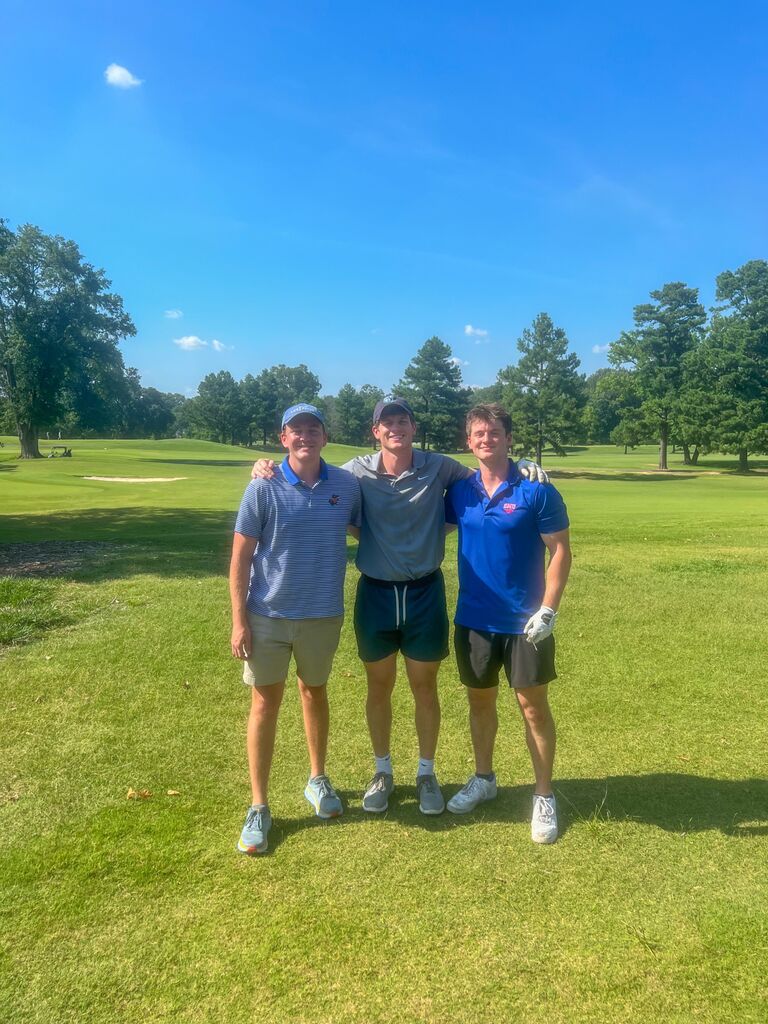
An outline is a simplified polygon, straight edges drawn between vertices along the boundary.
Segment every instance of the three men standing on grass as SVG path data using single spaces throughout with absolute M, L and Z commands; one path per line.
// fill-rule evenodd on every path
M 440 568 L 444 553 L 445 516 L 444 491 L 474 481 L 476 474 L 458 462 L 437 453 L 414 450 L 415 420 L 407 401 L 395 398 L 376 405 L 373 431 L 382 451 L 354 459 L 341 468 L 361 487 L 363 512 L 357 561 L 361 574 L 355 604 L 355 628 L 359 654 L 365 665 L 368 687 L 366 714 L 375 760 L 375 772 L 363 796 L 363 810 L 373 813 L 385 812 L 394 785 L 390 746 L 393 692 L 398 651 L 402 652 L 414 702 L 419 754 L 415 783 L 421 812 L 430 815 L 440 814 L 446 806 L 435 774 L 434 761 L 440 722 L 437 676 L 440 663 L 448 654 L 448 625 L 444 585 Z M 545 723 L 546 690 L 543 701 L 528 701 L 541 715 L 525 712 L 529 741 L 539 753 L 536 761 L 537 793 L 546 786 L 546 767 L 554 753 L 554 727 Z M 473 794 L 457 809 L 454 797 L 449 807 L 460 812 L 470 810 L 478 782 L 490 784 L 480 791 L 481 800 L 496 794 L 489 756 L 477 758 L 478 774 L 471 779 Z M 504 480 L 513 472 L 519 482 L 526 471 L 538 480 L 539 469 L 533 463 L 507 464 L 507 447 L 511 438 L 506 430 L 494 451 L 504 462 Z M 554 626 L 554 610 L 544 606 L 537 611 L 535 627 L 528 623 L 535 642 Z M 249 814 L 265 820 L 266 791 L 254 789 L 254 805 Z M 470 697 L 472 736 L 479 721 L 489 730 L 488 710 L 475 712 Z M 269 478 L 273 472 L 271 460 L 259 460 L 253 474 Z M 240 560 L 255 551 L 255 545 L 241 543 Z M 306 682 L 298 666 L 307 723 Z M 488 654 L 485 678 L 492 678 L 494 657 Z M 239 518 L 236 533 L 254 527 Z M 252 727 L 249 722 L 249 745 L 259 750 L 259 736 L 251 743 Z M 556 604 L 563 586 L 547 594 Z M 292 455 L 290 436 L 284 430 L 283 443 Z M 535 534 L 541 549 L 541 576 L 543 581 L 543 541 Z M 239 599 L 237 586 L 233 585 L 233 612 Z M 480 628 L 491 634 L 495 628 L 484 621 Z M 274 744 L 274 728 L 263 737 Z M 236 638 L 233 631 L 233 654 L 238 657 Z M 500 471 L 501 461 L 493 465 L 493 473 Z M 460 542 L 465 530 L 459 518 Z M 524 492 L 532 500 L 539 491 Z M 341 803 L 334 804 L 335 813 L 341 813 Z M 241 849 L 250 845 L 241 837 Z M 260 760 L 257 752 L 248 761 Z

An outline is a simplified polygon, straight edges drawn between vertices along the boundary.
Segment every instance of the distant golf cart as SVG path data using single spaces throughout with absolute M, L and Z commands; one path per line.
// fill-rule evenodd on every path
M 67 457 L 72 458 L 72 448 L 64 445 L 53 445 L 47 457 L 50 458 L 60 457 L 65 458 Z

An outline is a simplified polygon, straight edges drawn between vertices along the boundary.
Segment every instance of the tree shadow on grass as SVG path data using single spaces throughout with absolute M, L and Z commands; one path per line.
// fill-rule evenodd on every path
M 38 558 L 47 556 L 55 564 L 61 562 L 61 571 L 45 572 L 48 577 L 59 575 L 87 581 L 126 577 L 147 572 L 171 577 L 219 574 L 226 572 L 235 518 L 234 510 L 173 508 L 126 507 L 106 509 L 81 509 L 63 513 L 0 517 L 0 534 L 9 544 L 0 546 L 0 553 L 17 547 L 22 565 L 26 545 Z M 90 557 L 74 559 L 70 558 L 71 548 L 85 542 L 93 548 Z M 4 573 L 14 575 L 13 565 L 4 565 Z
M 605 828 L 617 823 L 632 822 L 654 826 L 678 834 L 716 830 L 731 836 L 768 836 L 768 779 L 726 780 L 675 773 L 653 773 L 646 775 L 611 776 L 592 779 L 565 779 L 554 782 L 562 836 L 575 823 L 585 823 L 596 828 Z M 432 817 L 419 813 L 413 786 L 395 786 L 386 815 L 368 814 L 361 809 L 361 790 L 339 791 L 345 806 L 344 816 L 332 823 L 347 827 L 364 824 L 383 817 L 409 827 L 436 833 L 458 827 L 479 827 L 487 823 L 509 823 L 526 824 L 530 821 L 532 786 L 499 787 L 497 799 L 481 805 L 470 815 L 455 815 L 448 812 Z M 272 849 L 306 828 L 326 826 L 330 823 L 313 817 L 276 820 L 269 842 Z M 447 801 L 460 787 L 446 785 L 442 789 Z
M 710 475 L 705 473 L 689 472 L 669 472 L 671 473 L 649 471 L 605 472 L 582 470 L 557 470 L 548 471 L 553 482 L 559 479 L 580 479 L 610 482 L 670 482 L 696 479 L 703 475 Z
M 152 463 L 172 465 L 194 465 L 220 467 L 228 467 L 237 468 L 246 467 L 250 470 L 256 460 L 255 457 L 250 459 L 240 460 L 242 459 L 215 460 L 209 459 L 179 458 L 175 459 L 167 458 L 147 458 L 145 457 L 140 460 L 143 463 Z M 244 486 L 247 481 L 250 477 L 244 477 Z

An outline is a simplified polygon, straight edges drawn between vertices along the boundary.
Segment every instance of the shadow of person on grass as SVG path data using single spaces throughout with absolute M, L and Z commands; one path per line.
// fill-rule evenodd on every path
M 646 775 L 609 776 L 591 779 L 564 779 L 555 781 L 561 836 L 572 825 L 582 822 L 604 827 L 623 822 L 636 822 L 679 834 L 715 830 L 730 836 L 768 836 L 768 779 L 725 780 L 679 773 L 651 773 Z M 345 809 L 342 817 L 329 822 L 310 816 L 292 819 L 276 818 L 270 838 L 270 849 L 274 849 L 293 835 L 307 829 L 331 824 L 349 827 L 382 818 L 431 832 L 445 831 L 457 827 L 479 827 L 486 823 L 504 822 L 521 824 L 530 822 L 532 786 L 500 786 L 496 800 L 480 805 L 472 814 L 456 815 L 449 812 L 433 817 L 419 813 L 413 785 L 395 786 L 386 815 L 368 814 L 361 809 L 361 790 L 339 790 Z M 447 801 L 461 787 L 444 784 L 443 791 Z

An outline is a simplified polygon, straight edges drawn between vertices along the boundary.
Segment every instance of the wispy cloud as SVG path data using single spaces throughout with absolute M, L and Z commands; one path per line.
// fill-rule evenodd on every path
M 600 345 L 598 344 L 593 345 L 591 350 L 593 354 L 604 354 L 609 350 L 610 346 L 609 344 Z
M 469 361 L 463 360 L 458 357 L 454 356 L 448 359 L 448 362 L 454 366 L 460 367 L 469 365 Z
M 207 347 L 208 343 L 197 336 L 192 335 L 174 339 L 173 343 L 182 350 L 187 351 L 192 351 Z
M 217 339 L 212 339 L 210 342 L 195 335 L 189 335 L 173 340 L 174 345 L 184 351 L 193 351 L 208 347 L 219 353 L 227 351 L 232 351 L 234 347 L 226 345 Z
M 105 69 L 104 74 L 105 81 L 110 85 L 117 88 L 126 89 L 134 88 L 140 86 L 143 80 L 136 77 L 125 67 L 115 63 L 112 63 Z
M 165 318 L 173 320 L 177 320 L 183 318 L 183 311 L 180 309 L 169 309 L 164 312 Z
M 465 336 L 474 338 L 476 343 L 479 344 L 483 342 L 487 338 L 489 333 L 488 330 L 475 327 L 469 323 L 464 326 L 464 332 Z

